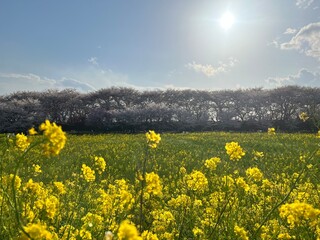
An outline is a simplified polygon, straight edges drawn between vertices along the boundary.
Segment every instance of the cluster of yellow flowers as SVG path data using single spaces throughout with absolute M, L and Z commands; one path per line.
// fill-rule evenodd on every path
M 82 164 L 82 168 L 81 168 L 83 176 L 84 179 L 88 182 L 93 182 L 95 179 L 95 171 L 90 168 L 90 167 L 85 164 Z
M 7 175 L 1 176 L 1 177 L 0 181 L 1 179 L 2 187 L 4 187 L 6 189 L 11 189 L 12 191 L 11 187 L 12 189 L 12 185 L 13 183 L 14 187 L 17 191 L 21 186 L 21 182 L 22 182 L 21 178 L 17 175 L 15 176 L 15 180 L 14 177 L 14 174 L 9 174 L 11 175 Z M 14 182 L 15 183 L 11 182 L 13 181 L 14 178 Z
M 208 181 L 206 177 L 202 172 L 197 170 L 193 170 L 192 173 L 189 174 L 185 176 L 186 180 L 186 183 L 189 189 L 194 190 L 192 191 L 202 192 L 206 190 L 208 185 Z
M 31 239 L 38 240 L 49 240 L 54 239 L 54 237 L 47 229 L 46 225 L 44 225 L 40 223 L 29 223 L 28 225 L 24 227 L 24 230 L 28 233 L 31 238 Z M 25 235 L 24 235 L 19 239 L 24 240 L 28 240 L 29 238 Z
M 209 169 L 213 171 L 216 170 L 217 164 L 221 162 L 221 159 L 218 157 L 212 157 L 214 158 L 207 159 L 205 162 L 205 166 Z
M 43 131 L 43 135 L 47 138 L 47 142 L 43 144 L 44 150 L 44 154 L 49 156 L 52 155 L 58 155 L 63 148 L 64 148 L 66 141 L 66 136 L 64 131 L 63 133 L 61 126 L 57 126 L 55 123 L 51 123 L 49 122 L 51 121 L 47 120 L 45 122 L 40 125 L 39 130 Z
M 16 137 L 16 145 L 19 150 L 24 151 L 29 147 L 30 143 L 30 142 L 27 136 L 25 136 L 22 132 L 21 134 L 17 134 Z
M 53 183 L 59 194 L 60 195 L 66 194 L 66 190 L 65 185 L 61 182 L 53 182 Z
M 147 143 L 148 143 L 151 148 L 156 148 L 159 143 L 161 139 L 160 134 L 155 133 L 155 131 L 151 130 L 149 130 L 146 134 Z
M 118 233 L 117 235 L 119 240 L 142 240 L 142 239 L 139 235 L 139 233 L 136 227 L 131 223 L 127 220 L 126 220 L 121 223 L 119 228 Z
M 42 144 L 43 148 L 43 153 L 48 156 L 53 155 L 58 155 L 63 148 L 64 148 L 66 141 L 66 135 L 64 131 L 63 133 L 61 126 L 57 126 L 55 123 L 51 123 L 49 122 L 51 121 L 47 120 L 39 126 L 39 130 L 43 131 L 43 135 L 45 136 L 46 141 Z M 24 151 L 30 146 L 31 140 L 26 136 L 22 133 L 20 133 L 16 135 L 16 146 L 19 150 Z M 37 131 L 33 128 L 32 128 L 28 131 L 30 136 L 38 134 L 37 133 Z
M 175 219 L 173 215 L 170 211 L 161 209 L 158 209 L 153 211 L 152 210 L 151 214 L 153 218 L 153 225 L 151 229 L 153 233 L 154 232 L 157 233 L 157 237 L 158 235 L 160 239 L 173 239 L 174 237 L 174 233 L 170 230 L 174 229 L 172 225 L 175 223 Z
M 104 158 L 102 157 L 95 156 L 94 159 L 95 163 L 94 164 L 99 174 L 101 174 L 105 171 L 106 167 L 106 163 Z
M 36 216 L 41 213 L 46 217 L 50 219 L 52 219 L 56 216 L 58 209 L 59 211 L 59 206 L 60 202 L 58 196 L 51 194 L 50 190 L 46 188 L 42 182 L 35 182 L 31 179 L 29 179 L 29 180 L 24 186 L 22 192 L 30 197 L 31 202 L 25 202 L 24 205 L 25 210 L 24 215 L 27 219 L 31 220 Z
M 275 135 L 276 131 L 275 132 L 275 128 L 268 128 L 268 134 L 271 135 Z
M 315 208 L 311 205 L 307 203 L 297 201 L 293 203 L 289 204 L 285 204 L 283 205 L 279 208 L 280 216 L 281 217 L 287 220 L 287 221 L 290 226 L 290 228 L 294 228 L 295 226 L 308 225 L 312 227 L 315 227 L 318 223 L 319 218 L 320 214 L 320 210 Z
M 244 228 L 240 227 L 237 225 L 235 225 L 234 230 L 235 234 L 242 240 L 249 240 L 248 234 L 246 230 Z
M 239 160 L 245 155 L 245 153 L 243 149 L 241 147 L 237 142 L 229 142 L 231 143 L 226 143 L 225 147 L 226 151 L 229 156 L 230 160 L 238 161 Z
M 186 208 L 190 207 L 192 202 L 190 196 L 184 194 L 180 194 L 182 195 L 178 195 L 176 198 L 172 198 L 168 201 L 168 205 L 171 207 L 178 208 L 188 209 Z
M 263 179 L 263 175 L 259 168 L 255 167 L 251 168 L 251 167 L 246 170 L 246 174 L 247 176 L 255 181 L 261 181 Z
M 237 185 L 238 186 L 242 188 L 247 192 L 250 190 L 250 187 L 247 183 L 243 177 L 239 177 L 235 179 L 237 180 L 235 181 Z
M 152 194 L 157 196 L 161 196 L 162 194 L 162 186 L 160 178 L 157 173 L 152 172 L 150 173 L 146 173 L 146 191 L 148 194 Z

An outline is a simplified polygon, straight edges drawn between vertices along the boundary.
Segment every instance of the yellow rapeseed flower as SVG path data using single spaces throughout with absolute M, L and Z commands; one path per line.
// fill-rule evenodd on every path
M 277 239 L 280 239 L 278 240 L 282 239 L 286 240 L 293 239 L 288 233 L 280 233 L 277 237 Z
M 117 235 L 119 240 L 142 240 L 142 239 L 139 235 L 137 228 L 132 224 L 128 221 L 130 220 L 126 220 L 122 222 L 121 221 L 120 227 L 119 227 Z
M 306 122 L 309 118 L 308 114 L 304 112 L 300 113 L 299 116 L 300 120 L 303 120 L 301 121 Z
M 253 150 L 254 159 L 257 160 L 260 158 L 264 157 L 264 153 L 262 152 L 257 151 Z
M 125 211 L 129 211 L 133 206 L 134 201 L 134 197 L 132 193 L 130 191 L 130 184 L 124 179 L 117 179 L 119 180 L 115 180 L 115 184 L 109 184 L 108 187 L 108 195 L 101 196 L 100 200 L 107 200 L 108 198 L 112 198 L 113 204 L 117 205 L 116 209 L 123 212 Z M 102 206 L 103 204 L 105 209 L 110 207 L 110 202 L 102 202 Z
M 249 238 L 247 232 L 244 228 L 240 227 L 237 224 L 234 228 L 234 233 L 242 240 L 249 240 Z
M 162 194 L 162 187 L 160 178 L 156 173 L 152 172 L 150 173 L 146 173 L 146 192 L 150 194 L 156 195 L 157 196 L 161 196 Z
M 275 128 L 268 128 L 268 134 L 271 135 L 275 135 L 276 131 L 275 133 Z
M 208 185 L 208 181 L 205 175 L 201 172 L 197 170 L 193 170 L 191 174 L 186 175 L 186 183 L 189 189 L 196 191 L 201 192 L 205 191 Z
M 91 232 L 85 229 L 80 229 L 79 235 L 80 237 L 80 239 L 85 240 L 90 240 L 92 239 L 92 235 Z
M 156 148 L 159 143 L 161 139 L 160 134 L 155 133 L 155 131 L 151 130 L 150 130 L 146 133 L 146 137 L 148 145 L 152 148 Z
M 36 135 L 37 133 L 37 132 L 32 126 L 32 128 L 28 130 L 29 135 Z
M 246 170 L 246 174 L 247 176 L 255 181 L 261 181 L 263 177 L 263 173 L 261 172 L 259 168 L 255 167 L 251 168 L 251 167 Z
M 89 212 L 82 218 L 81 219 L 84 224 L 83 223 L 83 227 L 88 228 L 93 228 L 98 230 L 101 231 L 103 230 L 103 225 L 101 224 L 104 220 L 105 219 L 101 216 L 97 214 L 94 214 L 90 212 Z
M 5 175 L 0 178 L 1 179 L 1 183 L 2 187 L 10 188 L 12 187 L 12 183 L 14 176 L 14 174 L 9 174 L 11 175 Z M 16 190 L 20 188 L 21 186 L 21 182 L 22 182 L 21 178 L 17 175 L 15 177 L 15 181 L 14 186 Z
M 242 188 L 247 192 L 250 190 L 250 187 L 243 178 L 244 177 L 238 177 L 236 180 L 237 187 L 238 186 Z
M 65 186 L 62 182 L 53 182 L 54 185 L 58 192 L 58 193 L 62 195 L 66 193 Z
M 36 174 L 37 176 L 37 174 L 42 172 L 41 167 L 41 166 L 37 164 L 33 164 L 34 171 Z
M 186 208 L 190 206 L 192 202 L 190 197 L 184 194 L 180 194 L 182 195 L 178 195 L 176 198 L 172 198 L 168 201 L 168 205 L 171 207 L 177 208 L 181 207 Z
M 82 168 L 81 168 L 83 176 L 84 179 L 88 182 L 93 182 L 95 179 L 95 171 L 93 170 L 85 164 L 82 164 Z
M 20 133 L 16 135 L 16 146 L 20 151 L 24 151 L 29 147 L 30 143 L 30 141 L 29 141 L 27 136 L 26 136 L 22 133 Z
M 195 236 L 200 237 L 204 235 L 204 234 L 203 230 L 198 227 L 194 227 L 192 230 L 192 231 L 194 235 Z
M 141 234 L 142 239 L 147 240 L 158 240 L 158 238 L 156 234 L 154 234 L 151 232 L 147 230 L 145 231 Z
M 44 152 L 44 154 L 48 156 L 53 155 L 58 155 L 63 148 L 64 148 L 66 141 L 66 135 L 63 131 L 61 127 L 62 126 L 58 126 L 54 123 L 50 123 L 50 122 L 51 121 L 47 120 L 45 122 L 40 125 L 39 130 L 43 131 L 43 135 L 47 138 L 47 142 L 43 144 Z
M 286 219 L 291 228 L 294 228 L 295 226 L 299 226 L 306 222 L 312 227 L 313 227 L 318 223 L 318 219 L 320 215 L 320 210 L 315 208 L 311 205 L 307 203 L 296 201 L 296 202 L 282 205 L 279 209 L 280 215 L 280 217 Z
M 170 227 L 175 221 L 175 219 L 173 215 L 170 211 L 166 210 L 160 208 L 152 211 L 151 214 L 153 218 L 153 224 L 152 228 L 153 232 L 157 233 L 160 239 L 174 239 L 172 238 L 167 238 L 169 237 L 167 232 L 170 228 Z
M 180 174 L 185 175 L 187 172 L 186 168 L 182 166 L 181 168 L 180 166 L 179 172 Z
M 29 235 L 32 239 L 37 240 L 50 240 L 54 237 L 53 236 L 47 229 L 46 225 L 44 225 L 40 223 L 29 223 L 28 225 L 24 227 L 24 229 Z M 21 239 L 29 239 L 27 236 L 23 235 Z
M 100 174 L 105 171 L 106 165 L 106 163 L 103 157 L 101 157 L 95 156 L 94 158 L 95 164 L 94 162 L 97 172 L 98 170 L 99 175 Z
M 212 157 L 214 158 L 207 159 L 205 162 L 205 166 L 209 169 L 213 171 L 216 169 L 217 165 L 217 164 L 221 162 L 221 159 L 218 157 Z
M 237 142 L 229 142 L 231 143 L 226 143 L 225 147 L 226 151 L 229 156 L 230 160 L 234 160 L 237 161 L 241 159 L 245 154 L 244 150 L 241 147 Z
M 39 197 L 44 195 L 46 192 L 46 191 L 43 187 L 43 183 L 41 182 L 35 182 L 31 179 L 29 179 L 29 180 L 26 184 L 25 182 L 24 189 L 25 191 L 29 192 L 35 196 Z
M 232 175 L 228 175 L 221 177 L 221 178 L 223 185 L 227 186 L 229 188 L 233 188 L 233 186 L 235 182 L 233 178 L 232 179 Z
M 53 219 L 54 215 L 55 216 L 58 209 L 59 203 L 59 199 L 57 197 L 53 196 L 48 196 L 50 197 L 47 197 L 44 201 L 45 210 L 47 214 L 48 217 L 52 219 Z

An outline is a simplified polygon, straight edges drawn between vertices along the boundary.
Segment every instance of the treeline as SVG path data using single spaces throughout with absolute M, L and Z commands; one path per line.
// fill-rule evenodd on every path
M 109 88 L 86 94 L 69 89 L 60 91 L 56 90 L 50 90 L 43 92 L 18 92 L 0 97 L 0 132 L 16 132 L 25 131 L 32 126 L 36 126 L 47 119 L 63 126 L 63 130 L 79 132 L 138 132 L 153 129 L 160 131 L 210 131 L 214 130 L 235 131 L 264 131 L 269 127 L 273 127 L 283 131 L 312 131 L 316 129 L 314 122 L 318 117 L 320 106 L 320 88 L 310 88 L 294 86 L 287 86 L 279 88 L 267 90 L 259 88 L 240 90 L 204 91 L 196 90 L 168 90 L 140 91 L 130 88 Z M 301 112 L 307 112 L 311 118 L 303 123 L 298 117 Z

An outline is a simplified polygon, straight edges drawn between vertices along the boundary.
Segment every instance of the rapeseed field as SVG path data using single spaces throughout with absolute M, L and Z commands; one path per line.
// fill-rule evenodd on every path
M 221 132 L 160 134 L 151 130 L 144 134 L 130 134 L 72 135 L 66 133 L 57 125 L 47 120 L 38 127 L 30 129 L 28 134 L 1 135 L 0 141 L 0 239 L 125 239 L 129 240 L 140 239 L 154 240 L 161 239 L 320 239 L 320 182 L 319 165 L 320 155 L 319 146 L 320 140 L 317 134 L 291 134 L 279 133 L 273 127 L 262 133 L 231 133 Z

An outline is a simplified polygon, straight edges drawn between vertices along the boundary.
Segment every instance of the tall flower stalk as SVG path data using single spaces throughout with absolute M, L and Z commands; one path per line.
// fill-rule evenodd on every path
M 144 195 L 146 184 L 146 166 L 149 155 L 150 148 L 151 149 L 156 149 L 161 140 L 160 134 L 155 133 L 155 131 L 151 130 L 149 130 L 146 134 L 146 140 L 148 145 L 147 145 L 145 149 L 146 149 L 145 156 L 139 169 L 138 170 L 138 179 L 140 182 L 140 190 L 139 201 L 140 205 L 139 214 L 139 229 L 141 233 L 143 229 L 143 223 L 144 217 L 143 213 L 144 199 Z
M 58 155 L 65 145 L 66 140 L 66 136 L 62 129 L 54 123 L 50 123 L 47 119 L 44 124 L 40 124 L 39 129 L 44 132 L 42 138 L 34 139 L 30 136 L 38 134 L 34 128 L 32 128 L 27 132 L 29 132 L 29 136 L 27 136 L 22 133 L 17 134 L 14 139 L 9 139 L 10 143 L 14 143 L 14 147 L 18 153 L 15 160 L 15 166 L 13 170 L 13 174 L 10 174 L 10 187 L 4 188 L 2 182 L 1 186 L 1 190 L 6 197 L 13 212 L 17 227 L 22 233 L 25 236 L 29 239 L 34 239 L 33 233 L 29 233 L 30 227 L 26 222 L 26 219 L 23 219 L 21 210 L 22 211 L 20 203 L 19 190 L 21 180 L 19 177 L 19 171 L 22 170 L 24 162 L 28 162 L 27 157 L 30 151 L 38 146 L 42 147 L 41 151 L 44 155 L 48 156 L 53 155 Z M 1 180 L 4 177 L 1 169 Z M 36 166 L 40 167 L 39 165 Z

